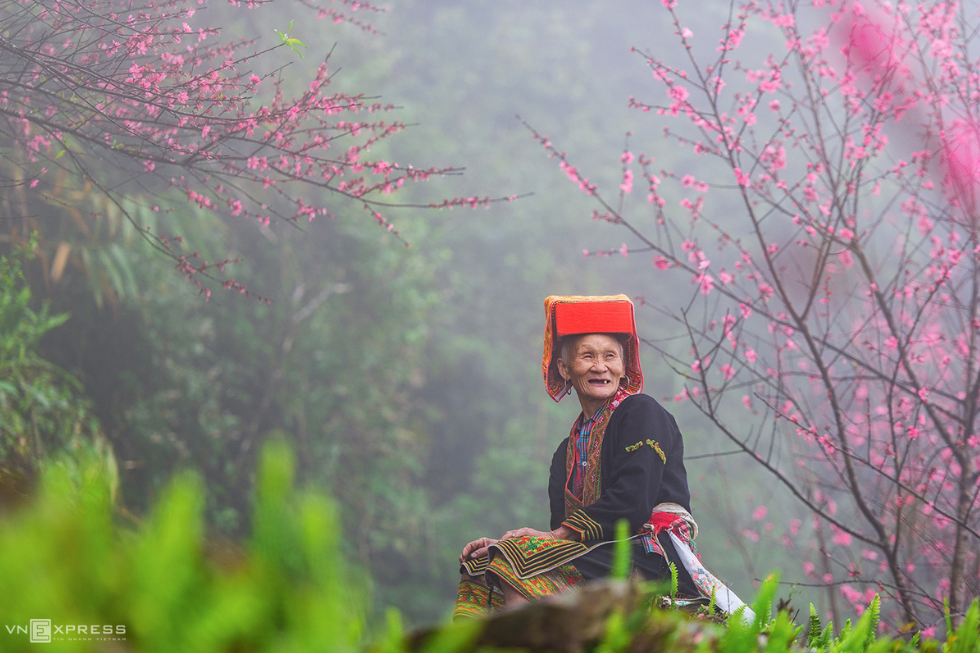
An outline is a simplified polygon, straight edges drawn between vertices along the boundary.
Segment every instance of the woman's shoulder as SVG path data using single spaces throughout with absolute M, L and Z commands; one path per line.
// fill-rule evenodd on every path
M 650 411 L 669 415 L 669 412 L 655 399 L 649 395 L 641 393 L 630 395 L 623 399 L 618 409 L 627 409 L 623 412 L 641 412 Z
M 654 398 L 646 394 L 638 393 L 625 398 L 614 412 L 611 419 L 622 423 L 638 422 L 666 423 L 675 424 L 673 416 Z

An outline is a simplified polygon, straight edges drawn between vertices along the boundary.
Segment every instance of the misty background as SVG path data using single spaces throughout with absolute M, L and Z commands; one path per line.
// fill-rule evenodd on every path
M 198 469 L 207 479 L 209 520 L 219 538 L 245 534 L 254 460 L 260 442 L 283 438 L 298 451 L 303 481 L 329 490 L 341 508 L 346 549 L 370 584 L 375 607 L 396 606 L 415 624 L 445 618 L 455 596 L 458 552 L 467 541 L 522 526 L 547 526 L 547 464 L 580 410 L 573 397 L 556 406 L 544 391 L 541 372 L 544 297 L 553 294 L 625 294 L 646 299 L 636 315 L 641 338 L 658 341 L 677 331 L 654 308 L 684 306 L 698 288 L 665 286 L 649 255 L 594 257 L 582 253 L 636 246 L 625 229 L 591 218 L 595 204 L 570 181 L 516 116 L 544 135 L 610 197 L 617 197 L 623 146 L 657 156 L 657 168 L 694 167 L 693 154 L 664 139 L 657 116 L 628 109 L 629 97 L 657 103 L 664 93 L 635 49 L 682 58 L 660 2 L 389 0 L 370 20 L 380 35 L 312 19 L 300 4 L 275 2 L 249 10 L 210 2 L 197 17 L 223 29 L 223 39 L 241 36 L 272 45 L 285 29 L 305 44 L 304 57 L 278 50 L 285 90 L 301 91 L 328 52 L 334 90 L 376 97 L 399 108 L 389 116 L 411 126 L 372 149 L 374 157 L 411 165 L 465 168 L 464 174 L 403 189 L 393 201 L 424 204 L 455 196 L 524 197 L 485 208 L 436 211 L 408 207 L 388 214 L 408 246 L 382 229 L 359 206 L 338 204 L 334 216 L 299 225 L 253 223 L 194 211 L 142 216 L 160 231 L 183 234 L 210 260 L 241 256 L 233 275 L 274 302 L 270 305 L 219 292 L 207 303 L 116 215 L 95 216 L 85 229 L 69 216 L 50 214 L 41 237 L 47 243 L 70 243 L 80 262 L 52 280 L 39 261 L 29 269 L 33 291 L 71 319 L 45 337 L 41 353 L 77 376 L 120 463 L 122 502 L 137 516 L 178 469 Z M 783 499 L 751 461 L 733 454 L 705 418 L 672 399 L 684 384 L 649 347 L 641 352 L 647 391 L 674 413 L 684 434 L 700 552 L 706 565 L 746 600 L 754 594 L 755 581 L 781 566 L 786 583 L 797 577 L 799 565 L 777 542 L 789 519 Z M 730 9 L 727 2 L 702 2 L 699 44 L 712 51 Z M 653 221 L 634 208 L 634 221 Z

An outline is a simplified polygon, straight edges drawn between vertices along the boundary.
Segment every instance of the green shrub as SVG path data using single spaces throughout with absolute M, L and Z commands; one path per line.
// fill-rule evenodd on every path
M 51 315 L 46 302 L 36 311 L 31 306 L 31 292 L 24 280 L 21 267 L 23 262 L 31 257 L 32 248 L 16 250 L 13 255 L 0 257 L 0 481 L 9 481 L 11 476 L 20 478 L 33 476 L 41 460 L 58 451 L 96 448 L 103 456 L 112 456 L 105 444 L 98 420 L 92 415 L 90 402 L 85 398 L 80 383 L 71 375 L 37 355 L 38 345 L 45 334 L 68 320 L 68 313 Z
M 91 460 L 80 464 L 53 464 L 45 469 L 36 498 L 3 517 L 0 538 L 0 651 L 37 651 L 28 634 L 31 619 L 50 619 L 53 639 L 44 650 L 61 651 L 129 650 L 164 653 L 242 651 L 289 653 L 355 650 L 362 637 L 363 593 L 345 573 L 338 547 L 340 535 L 334 505 L 315 493 L 293 490 L 293 456 L 281 446 L 267 446 L 260 465 L 253 537 L 244 548 L 208 541 L 202 517 L 204 489 L 196 475 L 179 475 L 160 498 L 146 520 L 133 528 L 115 523 L 111 487 L 102 465 Z

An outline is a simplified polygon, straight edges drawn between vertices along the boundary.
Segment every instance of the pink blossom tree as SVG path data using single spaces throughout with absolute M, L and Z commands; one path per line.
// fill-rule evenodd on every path
M 655 155 L 624 150 L 619 191 L 604 193 L 540 132 L 534 135 L 596 206 L 593 216 L 626 230 L 629 242 L 591 255 L 645 254 L 657 302 L 649 307 L 672 320 L 686 343 L 681 351 L 653 342 L 684 380 L 684 389 L 676 399 L 690 401 L 809 514 L 788 524 L 782 540 L 800 556 L 808 582 L 825 587 L 833 611 L 848 603 L 860 610 L 876 592 L 884 596 L 890 627 L 930 629 L 941 623 L 945 600 L 954 619 L 980 591 L 978 418 L 980 414 L 980 260 L 977 195 L 980 175 L 980 69 L 976 52 L 980 22 L 977 10 L 951 0 L 919 4 L 841 0 L 734 2 L 720 31 L 704 25 L 698 6 L 663 0 L 665 15 L 676 26 L 676 48 L 642 53 L 657 83 L 648 100 L 630 98 L 630 105 L 663 125 L 666 142 Z M 691 283 L 688 298 L 666 301 L 665 289 Z
M 38 205 L 78 212 L 69 197 L 91 192 L 101 194 L 110 210 L 126 215 L 154 247 L 175 260 L 179 269 L 208 296 L 215 281 L 244 293 L 246 289 L 223 272 L 230 260 L 207 262 L 176 234 L 156 233 L 136 221 L 122 199 L 137 197 L 157 212 L 190 206 L 240 220 L 306 222 L 352 204 L 366 210 L 372 220 L 397 235 L 387 213 L 398 204 L 393 197 L 402 185 L 456 172 L 450 168 L 414 168 L 371 156 L 372 146 L 406 128 L 404 123 L 387 117 L 394 108 L 366 96 L 334 92 L 327 60 L 310 80 L 299 83 L 283 73 L 287 64 L 307 47 L 284 26 L 272 44 L 225 38 L 209 20 L 205 1 L 180 0 L 13 0 L 0 5 L 0 193 L 8 228 L 22 233 L 43 220 Z M 368 17 L 379 8 L 356 0 L 302 0 L 289 6 L 300 12 L 373 30 Z M 487 203 L 489 198 L 459 197 L 431 203 L 431 207 L 475 206 Z

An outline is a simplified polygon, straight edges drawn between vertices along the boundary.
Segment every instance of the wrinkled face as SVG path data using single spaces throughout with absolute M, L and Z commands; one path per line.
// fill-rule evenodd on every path
M 573 338 L 565 350 L 568 354 L 568 360 L 559 357 L 558 364 L 559 372 L 564 379 L 571 382 L 584 408 L 598 407 L 615 394 L 625 373 L 625 363 L 623 359 L 623 347 L 615 337 L 604 334 L 587 334 Z

